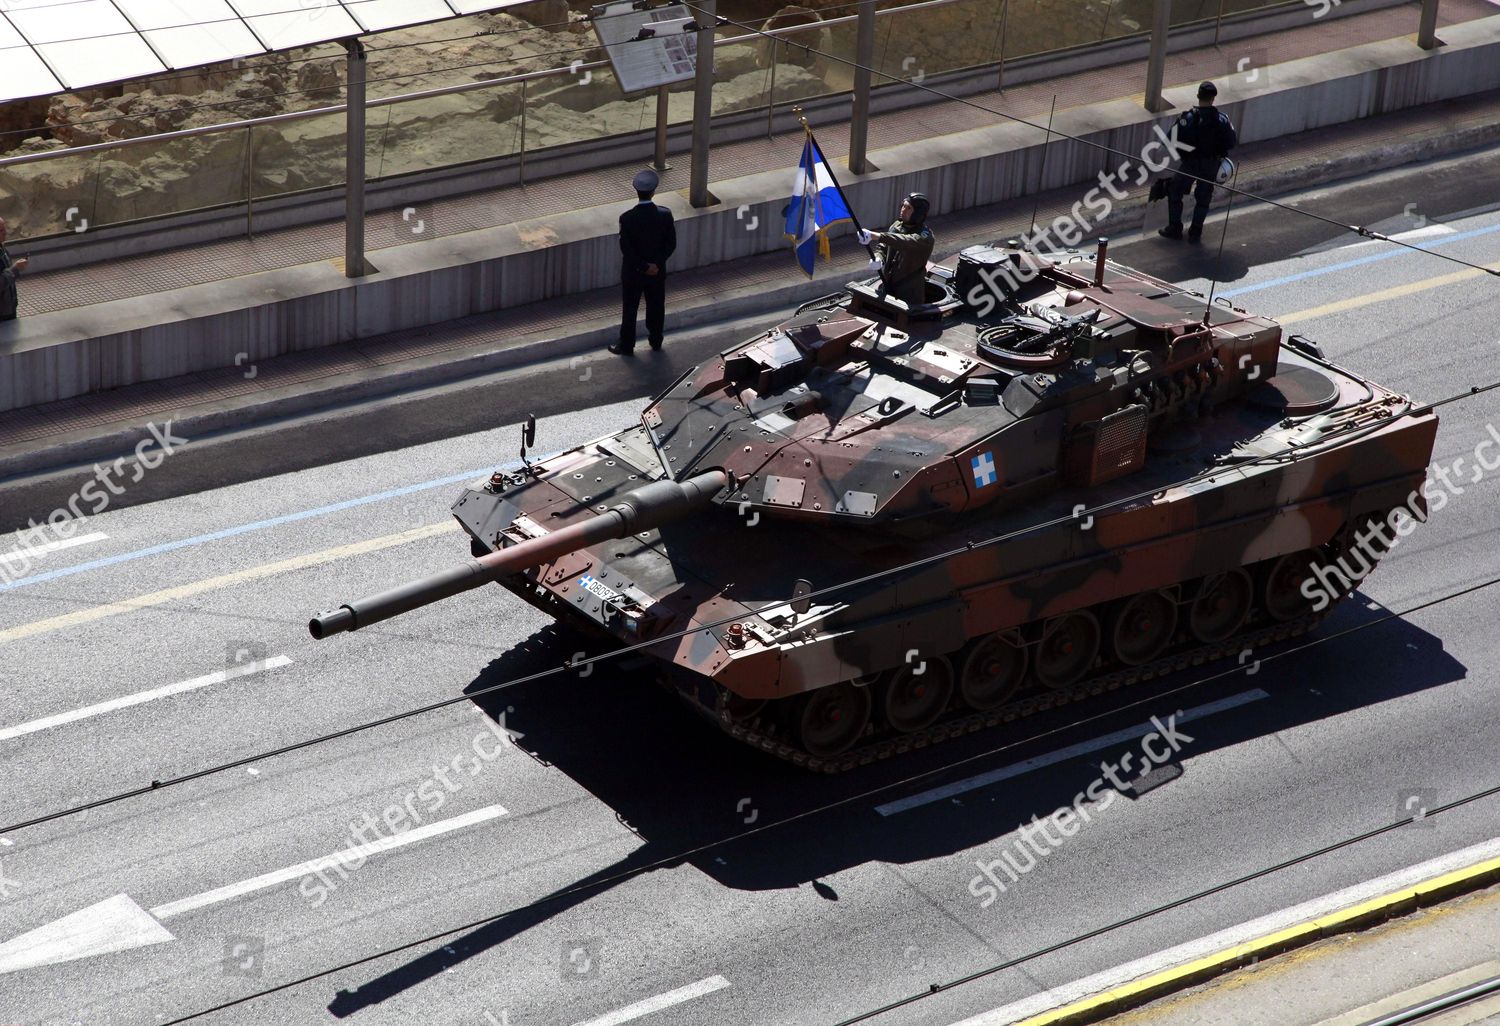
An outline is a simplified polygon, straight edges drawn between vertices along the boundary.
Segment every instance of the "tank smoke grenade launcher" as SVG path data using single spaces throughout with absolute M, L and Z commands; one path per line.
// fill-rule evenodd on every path
M 1105 250 L 1038 255 L 1013 244 L 989 244 L 928 268 L 925 303 L 909 305 L 882 293 L 878 278 L 857 281 L 688 372 L 647 406 L 638 423 L 563 454 L 501 474 L 463 492 L 451 511 L 470 536 L 473 558 L 452 570 L 322 613 L 309 624 L 315 638 L 356 630 L 492 581 L 568 624 L 648 654 L 664 683 L 735 738 L 807 767 L 832 772 L 1311 629 L 1358 581 L 1315 604 L 1305 585 L 1351 555 L 1357 539 L 1420 495 L 1438 423 L 1435 413 L 1327 361 L 1315 345 L 1223 300 L 1215 302 L 1110 260 Z

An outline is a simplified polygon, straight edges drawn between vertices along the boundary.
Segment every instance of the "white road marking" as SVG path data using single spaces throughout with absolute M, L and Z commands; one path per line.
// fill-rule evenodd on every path
M 69 915 L 0 945 L 0 974 L 162 943 L 176 938 L 127 895 L 121 894 Z
M 875 810 L 884 816 L 890 816 L 964 793 L 1125 742 L 1136 740 L 1155 729 L 1151 723 L 1147 722 L 1014 764 L 983 773 L 877 806 Z M 1178 723 L 1185 723 L 1270 697 L 1263 689 L 1253 689 L 1210 703 L 1188 709 L 1176 717 Z
M 8 563 L 23 557 L 27 559 L 108 539 L 108 535 L 101 531 L 35 546 L 22 545 L 15 549 L 0 553 L 0 562 Z
M 347 873 L 347 867 L 372 855 L 388 851 L 506 815 L 507 811 L 503 806 L 493 805 L 447 820 L 433 823 L 279 870 L 150 909 L 150 914 L 162 920 L 301 878 L 320 871 L 338 868 Z
M 1415 242 L 1430 238 L 1457 234 L 1457 229 L 1443 223 L 1432 223 L 1419 227 L 1399 232 L 1389 236 L 1390 240 L 1402 242 Z M 1347 249 L 1388 245 L 1382 240 L 1362 240 L 1347 245 L 1340 248 Z
M 654 997 L 648 998 L 602 1016 L 577 1023 L 575 1026 L 615 1026 L 638 1019 L 663 1009 L 695 999 L 728 987 L 731 983 L 722 976 L 716 975 Z
M 276 656 L 261 662 L 248 663 L 194 679 L 119 698 L 7 728 L 0 728 L 0 742 L 152 701 L 288 665 L 293 661 L 285 656 Z
M 956 1026 L 1007 1026 L 1173 967 L 1184 965 L 1217 952 L 1318 917 L 1324 916 L 1500 855 L 1500 839 L 1484 842 L 1293 906 L 1136 960 L 952 1024 Z
M 0 644 L 77 626 L 289 572 L 314 567 L 457 530 L 457 521 L 450 521 L 307 554 L 276 562 L 127 599 L 91 607 L 0 631 Z M 0 587 L 1 592 L 24 582 L 18 581 Z
M 176 940 L 160 921 L 338 866 L 342 867 L 360 858 L 408 845 L 506 815 L 506 810 L 498 804 L 280 870 L 146 910 L 125 894 L 117 895 L 0 944 L 0 975 L 28 968 L 71 961 Z

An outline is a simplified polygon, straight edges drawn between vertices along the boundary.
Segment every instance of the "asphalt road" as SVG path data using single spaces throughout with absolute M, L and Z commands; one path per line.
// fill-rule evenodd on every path
M 242 464 L 191 463 L 202 486 L 188 495 L 105 511 L 0 594 L 2 823 L 10 824 L 450 698 L 454 705 L 0 836 L 0 1021 L 102 1025 L 168 1022 L 406 944 L 412 947 L 204 1016 L 213 1023 L 615 1024 L 781 1023 L 827 1026 L 1056 944 L 1058 950 L 923 998 L 871 1022 L 946 1025 L 1224 927 L 1497 836 L 1500 798 L 1481 801 L 1074 944 L 1063 943 L 1198 891 L 1498 784 L 1496 588 L 1438 601 L 1500 574 L 1494 475 L 1474 474 L 1473 450 L 1500 421 L 1500 392 L 1444 407 L 1436 460 L 1467 459 L 1449 499 L 1302 650 L 1202 683 L 1218 666 L 1028 721 L 1023 730 L 976 736 L 837 779 L 813 778 L 738 748 L 627 666 L 567 672 L 469 700 L 466 694 L 558 665 L 583 646 L 498 589 L 485 589 L 356 634 L 314 644 L 304 630 L 308 613 L 453 563 L 468 547 L 444 519 L 459 484 L 516 455 L 514 424 L 331 462 L 346 430 L 417 439 L 440 398 L 327 421 L 327 436 L 288 450 L 288 431 L 267 430 Z M 1357 372 L 1429 400 L 1500 378 L 1493 354 L 1500 283 L 1430 256 L 1356 240 L 1281 212 L 1244 210 L 1226 241 L 1220 296 L 1289 322 Z M 1299 202 L 1484 264 L 1500 260 L 1500 219 L 1487 192 L 1499 153 L 1326 189 Z M 1120 796 L 988 903 L 976 867 L 1014 849 L 1018 825 L 1069 803 L 1099 775 L 1098 760 L 1137 747 L 1132 733 L 1096 748 L 1087 743 L 1181 709 L 1190 715 L 1180 777 L 1133 801 Z M 627 422 L 642 399 L 604 363 L 594 374 L 548 367 L 506 383 L 544 409 L 538 448 L 563 449 Z M 1116 257 L 1180 281 L 1203 279 L 1216 251 L 1151 240 L 1117 244 Z M 1010 767 L 1002 782 L 932 795 L 932 789 Z M 189 463 L 192 441 L 140 484 Z M 503 913 L 502 918 L 425 943 L 422 938 Z M 315 860 L 358 847 L 342 871 Z M 492 421 L 514 421 L 515 402 L 493 405 Z M 279 456 L 304 469 L 264 477 Z M 733 335 L 707 332 L 697 344 L 721 347 Z

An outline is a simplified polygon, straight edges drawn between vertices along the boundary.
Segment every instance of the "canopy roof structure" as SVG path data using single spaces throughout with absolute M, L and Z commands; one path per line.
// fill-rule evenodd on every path
M 5 0 L 0 3 L 0 102 L 63 92 L 246 57 L 516 6 L 525 0 Z

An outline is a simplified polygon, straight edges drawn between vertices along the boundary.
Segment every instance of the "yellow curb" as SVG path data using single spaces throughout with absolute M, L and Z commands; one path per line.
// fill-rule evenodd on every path
M 1168 992 L 1198 982 L 1251 961 L 1278 954 L 1340 932 L 1352 930 L 1485 885 L 1500 878 L 1500 857 L 1496 857 L 1274 932 L 1132 982 L 1021 1021 L 1015 1026 L 1071 1026 L 1101 1020 Z

